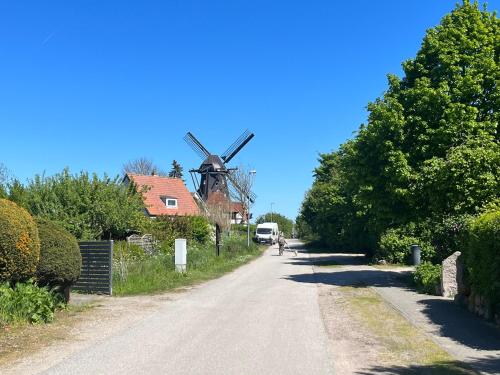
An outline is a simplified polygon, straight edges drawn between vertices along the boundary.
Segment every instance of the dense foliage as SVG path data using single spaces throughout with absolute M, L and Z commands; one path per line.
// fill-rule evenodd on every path
M 114 254 L 113 283 L 115 295 L 123 295 L 147 293 L 172 289 L 217 277 L 245 263 L 262 253 L 259 248 L 254 242 L 247 248 L 246 236 L 234 235 L 229 236 L 223 235 L 222 245 L 220 256 L 216 256 L 211 243 L 202 244 L 195 241 L 188 242 L 187 263 L 187 272 L 181 273 L 175 271 L 174 248 L 167 248 L 155 254 L 150 255 L 139 252 L 137 248 L 133 246 L 125 247 L 123 243 Z
M 285 237 L 290 238 L 293 230 L 293 221 L 282 215 L 278 213 L 272 213 L 267 213 L 258 217 L 256 220 L 256 224 L 267 222 L 274 222 L 278 224 L 279 230 L 283 232 Z
M 8 283 L 0 284 L 0 327 L 13 323 L 43 323 L 52 321 L 54 317 L 54 312 L 57 307 L 62 305 L 63 303 L 59 296 L 51 292 L 45 287 L 39 287 L 31 281 L 24 283 L 18 283 L 12 288 Z
M 38 219 L 37 223 L 39 234 L 41 248 L 40 255 L 40 260 L 37 267 L 37 280 L 39 285 L 46 285 L 50 287 L 57 287 L 60 289 L 70 286 L 76 282 L 80 275 L 82 260 L 79 247 L 75 237 L 59 225 L 44 219 Z
M 417 287 L 421 292 L 434 295 L 440 295 L 440 290 L 442 265 L 434 265 L 428 262 L 424 262 L 416 268 L 414 275 L 414 281 Z
M 67 169 L 62 172 L 51 177 L 37 176 L 25 186 L 16 181 L 11 184 L 9 191 L 9 198 L 25 208 L 35 216 L 45 218 L 59 223 L 78 239 L 118 239 L 123 238 L 132 231 L 139 231 L 148 220 L 143 213 L 144 206 L 141 194 L 136 191 L 132 185 L 126 186 L 122 184 L 120 178 L 112 179 L 106 176 L 100 178 L 95 174 L 91 176 L 85 172 L 73 175 Z
M 172 167 L 168 175 L 169 177 L 176 178 L 183 178 L 183 167 L 175 160 L 173 160 L 172 165 Z
M 337 151 L 320 155 L 319 164 L 314 173 L 315 182 L 305 197 L 298 220 L 300 230 L 334 248 L 359 250 L 395 261 L 404 260 L 407 243 L 415 241 L 426 246 L 431 243 L 434 249 L 424 256 L 429 260 L 438 261 L 449 254 L 456 245 L 465 217 L 476 214 L 486 204 L 498 198 L 500 193 L 500 148 L 499 144 L 500 86 L 499 47 L 500 23 L 495 14 L 479 9 L 478 4 L 465 1 L 442 19 L 439 25 L 428 31 L 415 58 L 403 63 L 404 76 L 400 78 L 392 75 L 388 76 L 389 86 L 383 97 L 368 105 L 369 116 L 367 124 L 361 126 L 355 138 L 344 143 Z M 413 222 L 418 232 L 408 233 L 408 227 Z
M 488 299 L 489 303 L 494 304 L 500 304 L 500 208 L 494 210 L 488 211 L 471 221 L 464 252 L 467 269 L 473 290 Z
M 28 212 L 14 203 L 5 199 L 0 199 L 0 281 L 6 281 L 13 282 L 30 278 L 35 274 L 36 266 L 38 262 L 40 253 L 40 245 L 37 227 L 34 220 Z
M 161 242 L 161 247 L 165 249 L 168 248 L 173 248 L 174 243 L 176 238 L 182 238 L 186 239 L 190 242 L 206 243 L 211 239 L 212 229 L 207 219 L 201 216 L 158 216 L 155 221 L 150 221 L 147 226 L 147 230 L 152 234 L 155 239 Z

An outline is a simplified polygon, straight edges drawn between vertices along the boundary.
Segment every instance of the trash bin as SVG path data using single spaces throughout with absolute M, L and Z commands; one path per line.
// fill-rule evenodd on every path
M 413 246 L 412 244 L 410 248 L 411 252 L 411 259 L 412 265 L 413 265 L 417 266 L 421 264 L 421 247 L 415 244 Z

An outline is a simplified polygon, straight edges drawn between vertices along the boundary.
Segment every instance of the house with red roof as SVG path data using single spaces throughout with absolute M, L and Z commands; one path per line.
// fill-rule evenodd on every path
M 199 208 L 192 195 L 187 188 L 183 180 L 179 178 L 175 178 L 152 175 L 143 175 L 127 173 L 123 181 L 125 184 L 134 183 L 138 191 L 142 192 L 146 208 L 146 214 L 152 218 L 162 215 L 174 216 L 175 215 L 181 216 L 200 215 Z

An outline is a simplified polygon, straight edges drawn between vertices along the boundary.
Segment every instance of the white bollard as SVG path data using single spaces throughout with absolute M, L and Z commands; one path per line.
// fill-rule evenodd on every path
M 175 239 L 175 263 L 176 271 L 178 272 L 182 272 L 182 273 L 186 272 L 187 266 L 187 240 L 185 239 Z

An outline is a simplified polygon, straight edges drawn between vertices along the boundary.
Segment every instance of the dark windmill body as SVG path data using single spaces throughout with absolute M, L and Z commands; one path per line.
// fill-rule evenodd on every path
M 192 133 L 188 132 L 184 139 L 191 147 L 203 160 L 201 166 L 197 169 L 193 169 L 189 171 L 191 174 L 198 198 L 205 207 L 210 203 L 231 202 L 230 188 L 242 193 L 242 190 L 237 181 L 230 173 L 237 168 L 228 168 L 226 164 L 230 162 L 255 135 L 247 130 L 220 156 L 211 153 L 196 139 Z M 216 223 L 216 240 L 217 252 L 219 255 L 220 241 L 220 228 Z M 256 196 L 251 192 L 244 192 L 250 202 L 254 202 Z M 198 181 L 198 174 L 200 178 Z

